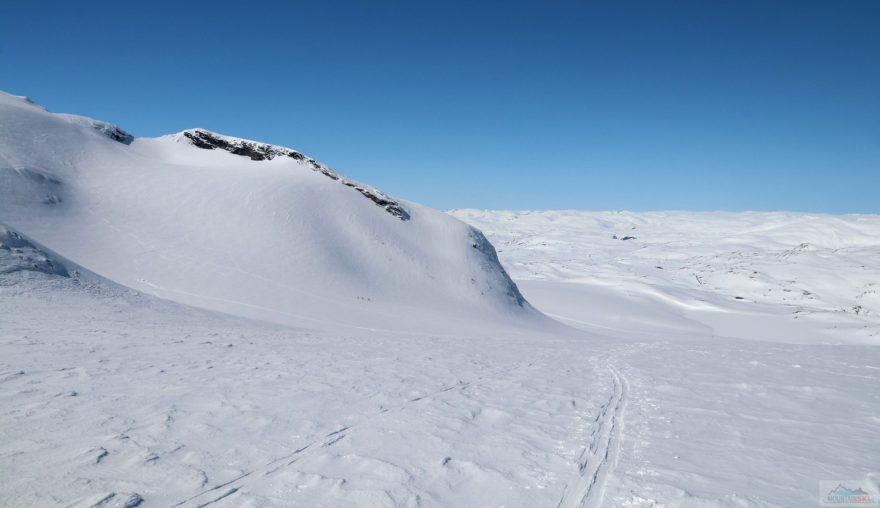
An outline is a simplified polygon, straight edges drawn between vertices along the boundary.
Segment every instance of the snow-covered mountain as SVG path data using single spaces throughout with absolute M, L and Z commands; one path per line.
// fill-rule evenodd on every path
M 525 327 L 542 326 L 550 321 L 531 308 L 499 263 L 492 246 L 479 231 L 447 215 L 413 203 L 393 198 L 372 187 L 348 179 L 298 151 L 195 129 L 157 138 L 138 138 L 113 125 L 79 116 L 51 113 L 21 97 L 0 93 L 0 221 L 83 267 L 125 286 L 183 303 L 245 316 L 311 328 L 363 328 L 411 330 L 446 331 L 465 328 L 472 322 L 496 321 Z

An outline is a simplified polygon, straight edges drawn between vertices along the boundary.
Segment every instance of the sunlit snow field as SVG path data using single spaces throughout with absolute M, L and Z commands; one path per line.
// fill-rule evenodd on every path
M 104 281 L 79 280 L 32 270 L 0 274 L 0 402 L 0 499 L 5 506 L 529 506 L 817 506 L 820 481 L 853 480 L 876 484 L 880 441 L 880 356 L 877 349 L 876 293 L 870 292 L 878 274 L 877 218 L 679 214 L 523 214 L 455 212 L 482 229 L 497 246 L 504 264 L 538 308 L 587 332 L 516 335 L 487 330 L 469 337 L 403 333 L 331 333 L 273 325 L 197 310 L 134 293 Z M 734 234 L 773 222 L 759 234 Z

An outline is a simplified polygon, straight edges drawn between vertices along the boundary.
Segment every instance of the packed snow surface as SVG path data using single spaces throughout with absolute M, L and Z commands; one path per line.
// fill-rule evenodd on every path
M 880 363 L 876 292 L 880 262 L 880 217 L 767 214 L 516 212 L 455 211 L 451 214 L 483 230 L 487 236 L 449 216 L 386 195 L 288 154 L 297 151 L 223 136 L 214 148 L 195 147 L 185 134 L 144 140 L 103 122 L 46 112 L 20 98 L 0 95 L 0 506 L 154 507 L 327 506 L 581 507 L 618 506 L 739 507 L 816 506 L 828 493 L 863 490 L 873 496 L 880 481 Z

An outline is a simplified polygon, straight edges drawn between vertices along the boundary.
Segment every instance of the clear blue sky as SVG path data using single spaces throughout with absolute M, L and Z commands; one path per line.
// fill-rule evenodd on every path
M 496 2 L 419 1 L 379 2 L 97 2 L 5 0 L 0 15 L 0 89 L 30 97 L 53 111 L 77 113 L 114 122 L 136 135 L 153 136 L 195 127 L 296 147 L 353 177 L 379 186 L 390 193 L 440 208 L 774 210 L 880 213 L 880 1 L 794 1 Z

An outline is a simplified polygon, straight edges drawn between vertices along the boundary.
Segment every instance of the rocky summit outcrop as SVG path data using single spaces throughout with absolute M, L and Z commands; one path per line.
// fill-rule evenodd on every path
M 185 130 L 183 134 L 195 147 L 206 149 L 221 149 L 236 155 L 246 156 L 255 161 L 270 160 L 278 156 L 288 156 L 300 161 L 305 158 L 301 153 L 288 149 L 267 144 L 262 144 L 241 139 L 225 137 L 202 129 Z
M 410 219 L 410 214 L 401 204 L 377 189 L 348 179 L 343 177 L 328 167 L 313 159 L 305 156 L 299 152 L 288 148 L 241 139 L 224 136 L 202 129 L 192 129 L 182 132 L 183 136 L 194 146 L 204 149 L 220 149 L 236 155 L 247 157 L 255 161 L 271 160 L 277 157 L 290 157 L 313 170 L 356 190 L 392 215 L 404 221 Z

